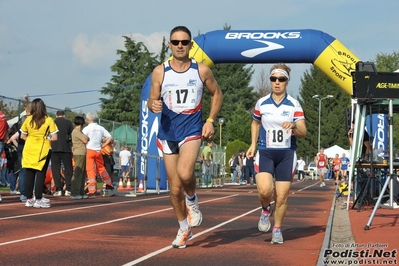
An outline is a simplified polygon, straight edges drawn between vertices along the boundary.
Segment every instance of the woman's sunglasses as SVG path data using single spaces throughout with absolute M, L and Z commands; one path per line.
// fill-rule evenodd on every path
M 179 45 L 180 42 L 183 46 L 187 46 L 191 41 L 192 40 L 170 40 L 171 43 L 175 46 Z
M 279 82 L 286 82 L 288 79 L 285 77 L 280 77 L 270 76 L 270 81 L 272 82 L 276 82 L 277 79 Z

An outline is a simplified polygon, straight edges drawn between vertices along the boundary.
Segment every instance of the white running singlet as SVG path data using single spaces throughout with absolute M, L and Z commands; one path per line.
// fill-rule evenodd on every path
M 198 69 L 197 61 L 191 60 L 191 64 L 189 69 L 183 72 L 177 72 L 171 68 L 169 61 L 164 63 L 164 76 L 161 88 L 161 96 L 163 104 L 160 129 L 158 135 L 158 139 L 179 142 L 190 136 L 202 136 L 202 105 L 203 83 L 200 77 Z
M 257 100 L 253 114 L 253 120 L 261 121 L 261 125 L 258 144 L 258 150 L 265 150 L 275 149 L 286 150 L 296 150 L 296 137 L 293 130 L 287 130 L 282 128 L 281 125 L 284 122 L 296 122 L 305 119 L 303 110 L 299 102 L 294 98 L 287 94 L 285 98 L 277 105 L 271 96 L 271 93 Z

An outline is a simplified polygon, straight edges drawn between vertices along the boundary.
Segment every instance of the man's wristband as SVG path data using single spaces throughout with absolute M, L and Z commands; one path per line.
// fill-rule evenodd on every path
M 208 119 L 207 117 L 206 122 L 209 122 L 213 124 L 214 120 L 215 119 L 209 118 Z

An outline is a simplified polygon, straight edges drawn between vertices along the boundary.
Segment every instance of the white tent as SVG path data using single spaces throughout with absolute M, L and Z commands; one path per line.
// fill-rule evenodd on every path
M 338 154 L 340 159 L 342 156 L 342 152 L 343 154 L 344 152 L 349 159 L 349 156 L 350 152 L 337 145 L 334 145 L 334 146 L 324 149 L 324 154 L 325 154 L 330 158 L 334 158 L 336 154 Z
M 25 110 L 19 115 L 21 116 L 17 116 L 7 121 L 9 126 L 11 127 L 11 126 L 17 122 L 18 122 L 18 121 L 22 116 L 26 115 L 26 110 Z

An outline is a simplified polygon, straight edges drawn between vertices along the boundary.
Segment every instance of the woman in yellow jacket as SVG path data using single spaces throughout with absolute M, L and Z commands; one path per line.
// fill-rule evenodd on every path
M 56 141 L 58 129 L 52 118 L 47 115 L 46 107 L 43 101 L 39 98 L 32 100 L 30 116 L 27 117 L 21 127 L 21 138 L 26 140 L 22 158 L 22 167 L 26 168 L 25 187 L 27 201 L 25 206 L 39 208 L 50 208 L 49 200 L 43 198 L 42 191 L 47 170 L 51 155 L 51 141 Z M 35 199 L 33 196 L 33 186 L 35 189 Z

